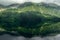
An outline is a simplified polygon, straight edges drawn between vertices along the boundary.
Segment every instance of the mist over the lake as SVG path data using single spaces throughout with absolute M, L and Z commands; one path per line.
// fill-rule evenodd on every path
M 41 37 L 37 36 L 30 38 L 26 38 L 22 36 L 17 36 L 19 37 L 9 35 L 7 34 L 0 36 L 0 40 L 60 40 L 60 34 L 59 34 L 55 36 L 51 36 Z

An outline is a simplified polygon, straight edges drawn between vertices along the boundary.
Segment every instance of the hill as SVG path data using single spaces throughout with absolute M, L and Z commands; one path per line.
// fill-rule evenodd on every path
M 26 37 L 30 37 L 38 35 L 43 36 L 53 33 L 55 34 L 60 33 L 60 6 L 59 6 L 55 4 L 39 3 L 34 3 L 29 2 L 22 4 L 18 4 L 14 5 L 16 4 L 9 5 L 12 6 L 10 7 L 6 8 L 3 8 L 7 10 L 0 11 L 0 34 L 9 33 L 7 34 L 16 35 L 22 35 Z M 11 8 L 13 6 L 15 6 L 17 7 L 15 8 Z M 16 5 L 19 5 L 18 7 Z

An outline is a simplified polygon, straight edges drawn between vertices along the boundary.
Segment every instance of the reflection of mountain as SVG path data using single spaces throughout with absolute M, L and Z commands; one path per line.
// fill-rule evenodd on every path
M 7 32 L 8 34 L 15 35 L 22 35 L 26 37 L 30 37 L 36 35 L 44 35 L 42 36 L 52 33 L 60 33 L 60 6 L 59 6 L 55 4 L 49 3 L 51 4 L 43 3 L 32 3 L 30 2 L 28 3 L 29 2 L 22 4 L 12 4 L 8 6 L 6 6 L 6 10 L 0 12 L 1 13 L 0 18 L 0 26 L 1 30 L 0 31 L 3 33 Z M 14 9 L 11 7 L 16 7 Z

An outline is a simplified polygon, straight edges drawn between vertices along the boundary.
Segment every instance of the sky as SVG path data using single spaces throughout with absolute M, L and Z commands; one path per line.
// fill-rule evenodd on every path
M 0 4 L 7 5 L 14 3 L 19 3 L 30 2 L 40 3 L 41 2 L 52 3 L 59 4 L 60 6 L 60 0 L 0 0 Z

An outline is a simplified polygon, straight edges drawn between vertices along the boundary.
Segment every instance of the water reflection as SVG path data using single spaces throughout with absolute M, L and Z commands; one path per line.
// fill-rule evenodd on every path
M 3 35 L 1 35 L 0 38 L 0 40 L 60 40 L 60 34 L 59 34 L 55 36 L 50 36 L 42 37 L 38 37 L 26 38 L 22 36 L 17 36 L 19 37 L 9 35 L 7 34 Z

